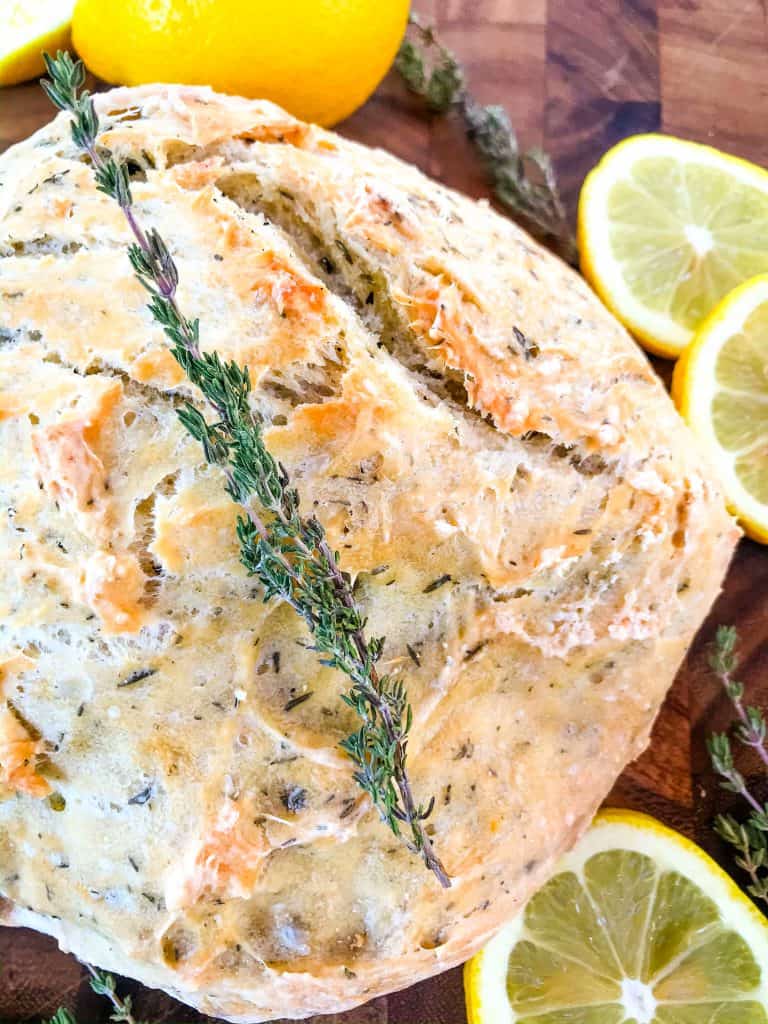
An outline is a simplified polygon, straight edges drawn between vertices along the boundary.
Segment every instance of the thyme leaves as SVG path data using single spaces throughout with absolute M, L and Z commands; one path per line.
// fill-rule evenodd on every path
M 715 821 L 715 831 L 735 852 L 735 863 L 751 879 L 746 890 L 754 899 L 768 906 L 768 804 L 761 802 L 755 794 L 751 785 L 736 765 L 731 739 L 728 733 L 710 735 L 707 744 L 713 768 L 720 777 L 723 788 L 740 796 L 749 810 L 746 820 L 740 822 L 734 814 L 719 814 Z M 754 751 L 764 768 L 768 770 L 768 748 L 766 744 L 768 726 L 762 709 L 744 705 L 745 687 L 736 677 L 739 666 L 737 630 L 731 626 L 719 626 L 716 632 L 715 641 L 709 664 L 722 686 L 734 710 L 735 716 L 732 734 L 739 744 Z
M 260 422 L 250 403 L 251 384 L 248 369 L 201 348 L 199 320 L 187 317 L 177 305 L 178 267 L 167 244 L 155 228 L 145 229 L 136 217 L 128 166 L 98 145 L 99 121 L 92 97 L 84 90 L 85 74 L 83 64 L 60 51 L 55 59 L 44 55 L 49 76 L 41 84 L 54 105 L 72 115 L 71 133 L 75 146 L 90 157 L 98 189 L 117 202 L 135 239 L 127 253 L 135 275 L 149 295 L 148 309 L 169 340 L 171 354 L 205 400 L 207 415 L 189 401 L 177 411 L 181 424 L 201 446 L 207 462 L 223 471 L 226 492 L 241 509 L 237 529 L 242 565 L 260 581 L 264 600 L 278 599 L 292 607 L 311 633 L 322 663 L 347 675 L 351 685 L 341 698 L 359 717 L 361 727 L 340 743 L 355 764 L 354 778 L 371 799 L 385 823 L 447 888 L 451 883 L 423 824 L 433 811 L 434 797 L 424 804 L 415 799 L 407 768 L 407 746 L 413 718 L 404 682 L 377 670 L 385 638 L 366 636 L 366 620 L 355 599 L 351 576 L 340 567 L 338 553 L 331 549 L 319 519 L 302 514 L 299 496 L 284 467 L 266 447 Z

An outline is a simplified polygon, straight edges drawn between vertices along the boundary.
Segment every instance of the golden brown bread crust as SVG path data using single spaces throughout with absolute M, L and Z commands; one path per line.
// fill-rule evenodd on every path
M 135 163 L 135 193 L 142 215 L 168 239 L 180 267 L 182 308 L 201 320 L 204 345 L 249 365 L 268 438 L 354 575 L 373 632 L 386 634 L 385 664 L 405 674 L 416 714 L 410 761 L 417 793 L 437 795 L 433 839 L 455 882 L 446 894 L 382 826 L 354 784 L 337 743 L 354 725 L 339 699 L 345 680 L 319 666 L 292 611 L 265 604 L 238 564 L 231 505 L 177 421 L 173 405 L 188 391 L 126 261 L 126 225 L 72 149 L 64 116 L 3 156 L 0 165 L 0 401 L 2 536 L 0 894 L 15 905 L 7 920 L 49 930 L 78 955 L 163 988 L 207 1012 L 249 1022 L 342 1009 L 464 960 L 517 909 L 583 828 L 624 764 L 639 752 L 686 647 L 717 592 L 737 535 L 697 448 L 638 349 L 577 276 L 488 208 L 447 191 L 395 159 L 297 122 L 270 104 L 218 96 L 205 89 L 157 86 L 99 95 L 105 143 Z

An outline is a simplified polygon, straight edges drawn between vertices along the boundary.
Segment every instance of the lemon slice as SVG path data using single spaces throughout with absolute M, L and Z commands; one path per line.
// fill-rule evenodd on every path
M 555 875 L 529 902 L 524 910 L 464 968 L 469 1024 L 766 1024 L 768 1020 L 768 923 L 730 879 L 701 849 L 646 815 L 620 810 L 601 813 L 576 848 L 562 860 Z
M 44 64 L 42 54 L 44 50 L 54 53 L 59 49 L 66 49 L 69 44 L 70 27 L 75 0 L 2 0 L 0 19 L 1 24 L 0 41 L 0 86 L 13 85 L 44 73 Z
M 747 282 L 726 297 L 704 322 L 676 366 L 673 381 L 673 396 L 681 413 L 697 435 L 701 437 L 714 459 L 732 512 L 738 516 L 746 532 L 756 540 L 768 543 L 768 275 L 761 275 Z
M 768 173 L 761 168 L 708 147 L 666 136 L 640 135 L 627 139 L 609 151 L 585 180 L 579 203 L 579 242 L 582 271 L 606 304 L 649 350 L 662 356 L 677 357 L 702 321 L 728 292 L 754 275 L 768 271 Z

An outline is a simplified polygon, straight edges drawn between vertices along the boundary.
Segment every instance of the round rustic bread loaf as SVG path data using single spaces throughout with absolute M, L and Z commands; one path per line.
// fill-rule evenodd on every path
M 428 829 L 454 883 L 447 892 L 387 830 L 355 783 L 339 742 L 356 724 L 340 697 L 348 681 L 320 664 L 294 611 L 263 598 L 238 562 L 233 505 L 175 414 L 190 390 L 149 313 L 126 256 L 128 230 L 115 203 L 95 190 L 91 166 L 73 148 L 64 114 L 0 160 L 0 397 L 2 540 L 0 889 L 5 922 L 46 930 L 81 958 L 160 987 L 211 1014 L 249 1022 L 337 1011 L 456 964 L 471 955 L 547 877 L 556 859 L 580 834 L 623 766 L 643 748 L 664 692 L 719 587 L 737 535 L 697 448 L 642 354 L 578 276 L 486 206 L 452 193 L 395 159 L 294 120 L 276 107 L 192 88 L 156 86 L 99 95 L 103 145 L 129 161 L 139 216 L 167 239 L 180 268 L 180 305 L 201 323 L 203 346 L 249 366 L 267 438 L 353 575 L 372 635 L 386 635 L 383 665 L 405 679 L 415 712 L 409 763 L 418 798 L 437 798 Z

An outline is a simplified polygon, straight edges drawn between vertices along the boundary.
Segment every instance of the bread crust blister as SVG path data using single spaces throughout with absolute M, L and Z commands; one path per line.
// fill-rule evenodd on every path
M 337 1011 L 460 963 L 516 911 L 586 826 L 623 766 L 641 751 L 680 660 L 719 589 L 737 534 L 703 457 L 642 354 L 578 276 L 486 206 L 448 191 L 394 158 L 297 121 L 271 104 L 217 95 L 204 88 L 159 86 L 114 90 L 96 97 L 105 145 L 131 162 L 138 211 L 167 238 L 180 269 L 180 306 L 201 321 L 203 346 L 249 367 L 267 438 L 353 576 L 373 634 L 386 635 L 385 668 L 405 675 L 415 714 L 409 761 L 416 792 L 436 797 L 433 841 L 454 882 L 448 893 L 389 834 L 354 783 L 338 743 L 355 725 L 339 697 L 346 681 L 318 663 L 293 612 L 264 602 L 238 563 L 233 506 L 175 415 L 180 398 L 195 399 L 150 317 L 126 256 L 127 228 L 72 147 L 64 115 L 0 158 L 0 399 L 2 542 L 0 653 L 0 895 L 12 905 L 6 921 L 47 930 L 80 957 L 160 987 L 212 1015 L 253 1022 Z

